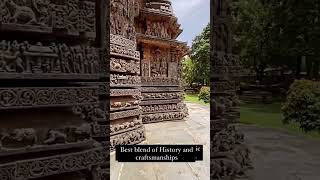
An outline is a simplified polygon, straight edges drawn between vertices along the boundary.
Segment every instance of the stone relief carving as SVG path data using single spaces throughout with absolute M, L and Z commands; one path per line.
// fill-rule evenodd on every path
M 142 127 L 141 124 L 142 126 L 142 119 L 140 119 L 134 118 L 133 121 L 129 122 L 125 122 L 121 124 L 119 124 L 111 125 L 110 131 L 111 129 L 111 135 L 113 135 L 129 131 L 133 131 L 131 130 Z
M 69 145 L 87 142 L 91 140 L 91 129 L 89 124 L 81 124 L 83 125 L 78 127 L 74 126 L 71 126 L 63 128 L 57 129 L 48 129 L 44 131 L 43 129 L 27 128 L 7 130 L 0 130 L 0 152 L 5 151 L 7 152 L 21 150 L 23 150 L 18 152 L 22 152 L 28 150 L 40 150 L 44 148 L 49 148 L 49 146 L 62 145 Z
M 139 76 L 123 75 L 118 75 L 112 74 L 110 78 L 110 86 L 140 86 L 141 84 L 141 78 Z
M 136 100 L 132 101 L 125 101 L 121 102 L 119 101 L 111 102 L 111 111 L 120 110 L 124 109 L 137 108 L 140 103 L 140 101 L 139 100 Z
M 140 107 L 139 109 L 130 110 L 118 112 L 114 112 L 110 114 L 110 120 L 114 120 L 123 118 L 130 117 L 139 116 L 141 113 Z
M 158 100 L 174 99 L 181 99 L 183 98 L 183 94 L 181 93 L 143 93 L 142 96 L 143 96 L 143 100 L 153 100 L 160 99 Z
M 249 149 L 243 144 L 244 140 L 243 134 L 239 133 L 232 124 L 236 122 L 240 115 L 237 107 L 239 103 L 237 97 L 236 92 L 238 88 L 234 78 L 237 74 L 239 69 L 239 62 L 237 56 L 231 54 L 232 50 L 231 44 L 232 40 L 232 36 L 230 31 L 231 23 L 231 14 L 230 1 L 226 1 L 216 0 L 214 4 L 213 13 L 215 16 L 212 23 L 212 27 L 214 31 L 212 41 L 215 43 L 211 55 L 212 60 L 211 69 L 214 72 L 211 76 L 214 82 L 211 82 L 211 89 L 213 89 L 211 101 L 211 126 L 213 134 L 213 138 L 211 140 L 211 179 L 235 179 L 241 176 L 245 175 L 245 171 L 250 167 Z
M 67 0 L 66 3 L 59 3 L 59 1 L 43 0 L 26 0 L 22 1 L 14 0 L 3 0 L 0 5 L 1 5 L 1 15 L 2 25 L 3 25 L 0 29 L 13 30 L 23 31 L 46 32 L 44 33 L 63 32 L 69 35 L 79 35 L 80 32 L 87 32 L 92 33 L 92 36 L 95 36 L 95 3 L 89 1 Z
M 181 120 L 183 119 L 188 115 L 184 112 L 168 112 L 170 113 L 165 113 L 142 115 L 143 124 L 144 123 L 149 123 L 165 121 L 170 120 Z
M 98 100 L 98 88 L 87 88 L 82 88 L 0 88 L 0 109 L 18 108 L 35 107 L 49 107 L 63 105 L 69 105 L 67 106 L 86 104 L 95 104 Z
M 136 49 L 136 42 L 132 40 L 125 38 L 119 35 L 111 34 L 110 35 L 110 43 L 113 44 L 119 45 L 125 47 L 129 48 L 130 49 Z
M 128 60 L 113 58 L 111 58 L 110 65 L 110 71 L 120 73 L 128 73 L 135 74 L 139 75 L 140 73 L 140 63 L 138 61 L 132 60 Z
M 182 91 L 184 90 L 180 87 L 158 87 L 154 86 L 156 87 L 145 87 L 140 90 L 144 93 L 145 92 L 177 92 Z
M 169 26 L 168 22 L 155 22 L 148 20 L 146 22 L 146 29 L 145 34 L 149 36 L 153 36 L 165 39 L 172 39 L 172 36 L 170 31 L 169 30 Z
M 18 161 L 6 164 L 0 164 L 0 178 L 8 180 L 15 179 L 30 179 L 37 178 L 69 172 L 73 172 L 83 170 L 90 170 L 91 167 L 95 165 L 101 165 L 107 163 L 107 156 L 108 156 L 103 148 L 94 148 L 96 149 L 87 150 L 79 152 L 53 156 L 49 156 L 44 158 L 39 158 L 28 160 Z
M 159 77 L 141 77 L 142 82 L 144 85 L 155 86 L 180 86 L 180 82 L 181 83 L 179 79 L 175 78 Z
M 143 101 L 139 104 L 142 106 L 151 105 L 168 104 L 176 104 L 181 102 L 181 99 L 173 99 L 169 100 L 153 100 Z
M 127 132 L 122 134 L 116 135 L 110 138 L 110 149 L 113 150 L 115 149 L 115 146 L 120 145 L 130 145 L 137 144 L 145 140 L 145 132 L 143 127 L 141 127 L 137 129 L 132 131 Z
M 119 45 L 111 44 L 110 47 L 110 54 L 116 56 L 120 56 L 128 58 L 131 58 L 135 60 L 140 60 L 140 53 L 137 51 L 123 47 Z
M 57 44 L 53 43 L 49 46 L 44 46 L 40 42 L 36 44 L 32 45 L 26 41 L 19 44 L 17 41 L 6 41 L 4 40 L 0 42 L 0 73 L 12 74 L 35 75 L 39 77 L 46 75 L 55 74 L 61 75 L 82 74 L 98 74 L 100 71 L 99 67 L 100 63 L 100 58 L 97 49 L 87 46 L 88 47 L 74 46 L 69 46 L 65 44 Z M 44 76 L 47 77 L 51 76 Z
M 171 15 L 173 14 L 173 12 L 170 2 L 166 2 L 162 1 L 164 2 L 147 2 L 146 5 L 146 9 L 151 11 L 160 12 L 158 13 L 163 13 Z
M 161 76 L 163 77 L 167 77 L 168 73 L 168 61 L 167 63 L 168 58 L 168 54 L 161 54 L 161 52 L 158 48 L 156 51 L 155 49 L 153 56 L 153 61 L 152 59 L 150 67 L 151 69 L 151 76 L 153 77 L 157 77 Z
M 135 1 L 129 0 L 111 0 L 111 4 L 110 11 L 111 9 L 110 18 L 110 30 L 111 34 L 118 35 L 120 35 L 130 40 L 135 40 L 135 35 L 134 18 L 137 14 L 135 7 L 136 5 Z
M 154 105 L 142 106 L 142 111 L 144 114 L 153 113 L 169 112 L 172 111 L 180 111 L 184 109 L 185 107 L 186 109 L 185 104 L 181 103 L 177 103 L 179 104 L 158 104 Z
M 141 96 L 141 90 L 139 89 L 111 89 L 110 92 L 110 96 Z

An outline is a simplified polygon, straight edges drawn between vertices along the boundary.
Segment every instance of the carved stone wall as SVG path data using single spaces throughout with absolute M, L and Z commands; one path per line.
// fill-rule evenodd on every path
M 141 111 L 140 102 L 142 97 L 141 94 L 140 59 L 140 54 L 137 50 L 136 41 L 136 34 L 134 24 L 134 19 L 138 14 L 139 7 L 137 2 L 134 0 L 111 0 L 110 39 L 110 51 L 111 55 L 110 64 L 110 69 L 111 73 L 110 78 L 110 85 L 111 89 L 110 94 L 111 98 L 110 103 L 110 132 L 111 136 L 110 140 L 111 150 L 114 150 L 116 145 L 127 145 L 136 144 L 142 142 L 145 138 L 144 128 L 141 117 Z
M 235 80 L 239 71 L 239 61 L 238 57 L 232 54 L 232 43 L 231 27 L 232 19 L 230 5 L 231 1 L 217 0 L 212 1 L 211 22 L 212 31 L 211 48 L 211 101 L 211 179 L 219 179 L 228 180 L 235 179 L 240 176 L 245 175 L 246 170 L 250 167 L 249 149 L 244 144 L 244 135 L 236 130 L 234 123 L 238 122 L 240 115 L 238 108 L 238 98 L 236 92 L 239 87 L 238 86 Z
M 100 34 L 104 34 L 107 28 L 97 26 L 97 19 L 95 15 L 102 16 L 108 11 L 106 7 L 94 0 L 0 0 L 0 179 L 9 180 L 41 179 L 52 176 L 56 179 L 67 180 L 77 177 L 76 179 L 103 179 L 101 175 L 107 173 L 109 153 L 108 148 L 104 147 L 101 139 L 108 137 L 109 129 L 107 122 L 108 117 L 105 98 L 107 94 L 106 84 L 102 78 L 106 76 L 104 67 L 106 49 L 95 42 L 105 41 L 99 37 L 96 28 L 99 27 Z
M 151 123 L 172 120 L 183 120 L 188 114 L 185 104 L 183 104 L 183 91 L 181 87 L 181 74 L 182 66 L 181 61 L 187 50 L 186 44 L 175 40 L 182 31 L 179 24 L 177 22 L 177 18 L 174 17 L 170 1 L 166 0 L 140 0 L 140 14 L 136 21 L 137 39 L 139 50 L 141 54 L 142 102 L 141 101 L 143 123 Z

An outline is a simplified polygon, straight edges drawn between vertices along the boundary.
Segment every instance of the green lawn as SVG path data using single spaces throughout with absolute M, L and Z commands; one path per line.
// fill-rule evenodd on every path
M 205 103 L 204 101 L 198 99 L 198 94 L 186 94 L 185 97 L 185 102 L 189 102 L 196 103 L 207 106 L 211 106 L 210 105 L 209 103 Z
M 271 128 L 284 129 L 296 134 L 300 134 L 308 137 L 315 138 L 320 138 L 320 134 L 317 132 L 311 132 L 306 134 L 299 128 L 297 124 L 282 125 L 282 121 L 283 117 L 281 113 L 281 103 L 274 103 L 272 104 L 249 104 L 241 105 L 240 108 L 241 117 L 240 118 L 240 122 L 244 124 L 253 124 L 262 127 L 267 127 Z

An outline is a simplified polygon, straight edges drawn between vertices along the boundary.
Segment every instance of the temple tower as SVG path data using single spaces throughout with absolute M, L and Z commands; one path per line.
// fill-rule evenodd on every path
M 141 54 L 142 98 L 141 106 L 142 108 L 142 117 L 143 123 L 150 123 L 174 120 L 183 120 L 187 115 L 187 109 L 183 102 L 183 90 L 181 86 L 182 66 L 181 59 L 188 51 L 186 44 L 178 41 L 176 39 L 182 31 L 176 17 L 174 16 L 170 0 L 139 0 L 140 10 L 139 16 L 136 19 L 136 23 L 138 50 Z

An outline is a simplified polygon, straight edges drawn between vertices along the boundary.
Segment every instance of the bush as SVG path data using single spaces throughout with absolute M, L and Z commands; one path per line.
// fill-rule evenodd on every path
M 282 110 L 284 117 L 283 123 L 287 124 L 291 122 L 295 122 L 299 124 L 301 129 L 307 132 L 314 130 L 320 131 L 320 83 L 318 82 L 306 80 L 296 80 L 291 86 L 288 92 L 287 96 L 286 101 L 283 105 Z
M 203 88 L 202 86 L 198 95 L 199 100 L 203 100 L 205 103 L 209 103 L 210 101 L 210 88 L 205 86 L 203 86 Z

